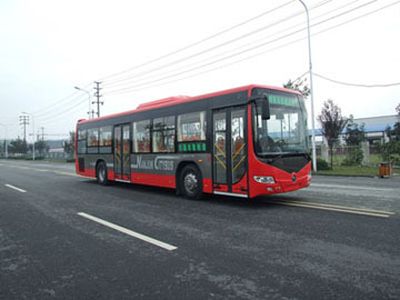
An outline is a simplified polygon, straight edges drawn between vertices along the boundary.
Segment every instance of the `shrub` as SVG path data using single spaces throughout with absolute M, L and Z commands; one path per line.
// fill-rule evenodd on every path
M 331 169 L 328 163 L 328 161 L 327 163 L 324 159 L 318 158 L 317 159 L 317 170 L 329 170 Z
M 356 147 L 352 148 L 350 148 L 347 156 L 343 161 L 341 165 L 344 166 L 354 166 L 361 165 L 363 158 L 363 153 L 361 149 L 362 148 Z

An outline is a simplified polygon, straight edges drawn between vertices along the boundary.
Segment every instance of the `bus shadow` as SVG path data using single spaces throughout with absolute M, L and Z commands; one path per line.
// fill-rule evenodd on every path
M 290 195 L 286 194 L 273 195 L 257 197 L 253 199 L 238 198 L 238 197 L 209 194 L 203 194 L 200 199 L 195 200 L 187 199 L 181 196 L 176 195 L 175 189 L 164 188 L 160 187 L 142 185 L 119 182 L 112 182 L 105 188 L 115 188 L 121 191 L 138 192 L 148 194 L 148 198 L 159 199 L 166 197 L 170 200 L 178 202 L 185 201 L 194 203 L 197 205 L 212 205 L 221 206 L 240 207 L 246 209 L 276 209 L 280 208 L 280 203 L 287 201 L 299 201 L 298 197 L 291 197 Z M 96 180 L 89 180 L 84 183 L 97 185 Z
M 202 198 L 213 205 L 222 205 L 229 206 L 242 207 L 248 209 L 282 209 L 280 203 L 287 201 L 294 201 L 299 200 L 286 195 L 273 195 L 257 197 L 252 199 L 246 199 L 226 196 L 214 195 L 206 195 Z

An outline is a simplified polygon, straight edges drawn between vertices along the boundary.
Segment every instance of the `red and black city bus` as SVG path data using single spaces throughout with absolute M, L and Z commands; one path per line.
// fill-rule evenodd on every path
M 100 118 L 78 121 L 76 132 L 76 172 L 80 175 L 97 179 L 100 184 L 106 184 L 112 181 L 118 181 L 162 187 L 175 188 L 178 193 L 190 198 L 197 198 L 204 193 L 252 198 L 257 196 L 292 191 L 309 186 L 311 169 L 307 133 L 307 115 L 302 95 L 296 91 L 281 88 L 259 85 L 249 85 L 241 87 L 195 97 L 181 96 L 163 99 L 139 105 L 137 109 Z

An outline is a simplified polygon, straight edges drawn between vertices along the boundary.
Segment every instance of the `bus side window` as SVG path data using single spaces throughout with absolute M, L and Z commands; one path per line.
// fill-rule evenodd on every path
M 99 128 L 90 128 L 92 129 L 88 129 L 87 139 L 88 149 L 88 153 L 95 154 L 93 153 L 98 153 L 99 139 Z
M 110 147 L 112 144 L 112 127 L 110 126 L 106 126 L 108 127 L 101 127 L 100 130 L 100 146 L 105 147 Z
M 197 112 L 180 115 L 178 117 L 178 142 L 195 141 L 200 141 L 206 139 L 206 115 L 205 111 L 200 111 L 202 112 Z
M 132 139 L 133 144 L 132 146 L 133 152 L 138 153 L 146 153 L 150 152 L 150 120 L 143 120 L 145 121 L 133 122 L 133 141 Z
M 152 130 L 153 137 L 152 141 L 153 145 L 153 152 L 175 152 L 175 116 L 170 116 L 168 117 L 158 118 L 153 120 L 153 132 Z
M 112 143 L 112 128 L 111 126 L 108 126 L 104 127 L 100 127 L 99 131 L 99 144 L 100 148 L 99 149 L 100 153 L 111 153 L 112 151 L 112 147 L 111 149 Z

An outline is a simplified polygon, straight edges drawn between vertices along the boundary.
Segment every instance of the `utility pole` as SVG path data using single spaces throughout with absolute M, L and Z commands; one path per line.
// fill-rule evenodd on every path
M 299 0 L 299 1 L 303 6 L 305 10 L 307 19 L 307 24 L 308 46 L 309 66 L 310 88 L 311 108 L 311 112 L 312 134 L 312 141 L 311 139 L 312 145 L 312 168 L 314 172 L 317 172 L 316 153 L 315 132 L 315 125 L 314 106 L 314 102 L 313 81 L 312 60 L 311 51 L 311 43 L 310 24 L 309 11 L 307 6 L 304 2 L 303 0 Z
M 29 116 L 27 115 L 22 115 L 18 117 L 20 118 L 19 119 L 20 125 L 24 126 L 24 141 L 26 144 L 26 128 L 28 124 L 29 126 Z
M 41 129 L 41 133 L 42 139 L 41 137 L 42 141 L 44 141 L 44 134 L 45 136 L 44 132 L 44 128 L 42 125 Z
M 5 129 L 4 143 L 5 151 L 5 158 L 8 159 L 8 148 L 7 133 L 7 125 L 5 124 L 0 123 L 0 126 L 3 126 Z
M 35 128 L 34 115 L 28 112 L 22 112 L 23 116 L 28 117 L 27 115 L 29 115 L 32 119 L 32 134 L 33 138 L 32 149 L 32 160 L 35 160 L 35 141 L 36 143 L 35 134 Z M 26 138 L 25 136 L 25 140 L 26 142 Z
M 97 117 L 100 117 L 100 104 L 102 105 L 105 103 L 100 101 L 100 97 L 102 97 L 102 95 L 100 95 L 100 90 L 101 90 L 100 86 L 101 82 L 95 81 L 96 86 L 94 88 L 96 92 L 95 91 L 94 95 L 97 99 L 97 101 L 93 101 L 92 104 L 98 103 L 97 104 Z

